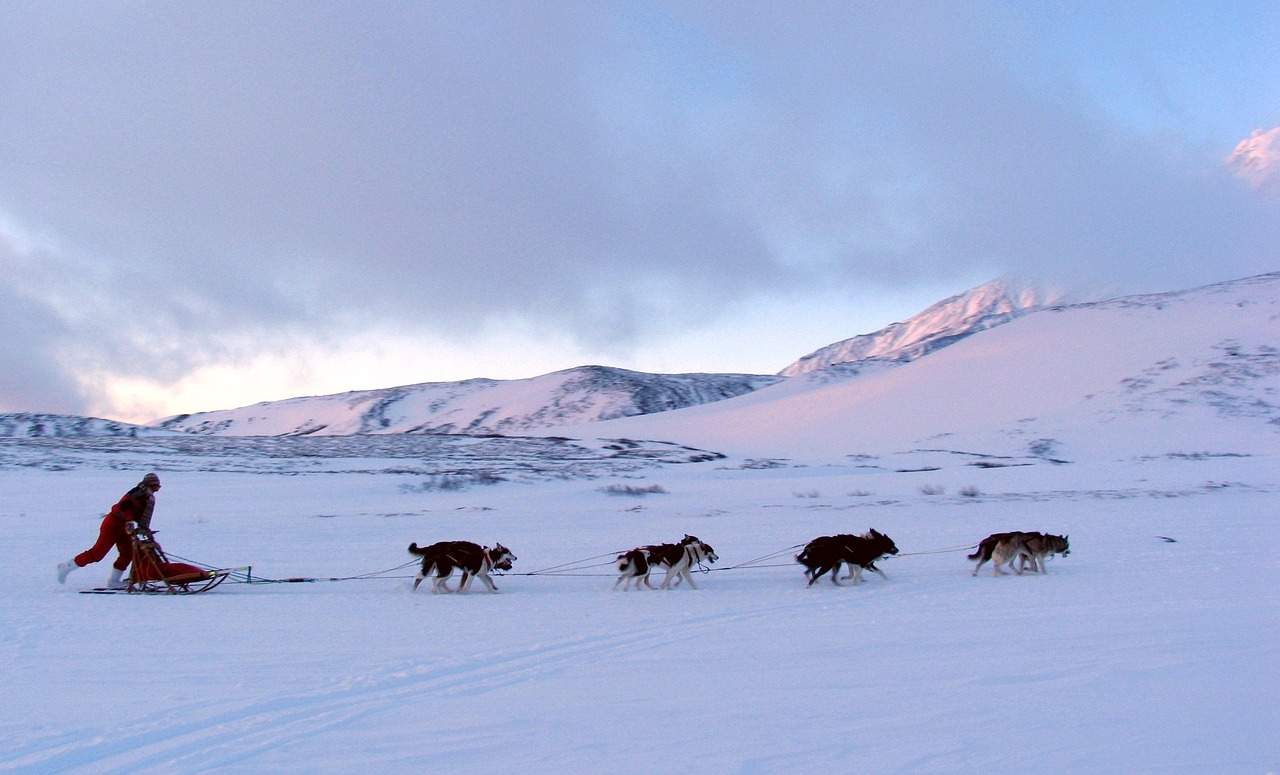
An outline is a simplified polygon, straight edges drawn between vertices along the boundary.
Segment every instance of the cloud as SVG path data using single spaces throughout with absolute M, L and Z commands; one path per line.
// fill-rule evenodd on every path
M 1251 182 L 1259 189 L 1275 190 L 1280 184 L 1280 126 L 1269 130 L 1256 129 L 1248 139 L 1241 141 L 1227 160 L 1239 176 Z
M 24 261 L 18 247 L 0 232 L 0 314 L 0 411 L 26 411 L 75 412 L 86 406 L 76 375 L 63 361 L 64 343 L 73 337 L 63 319 L 50 308 L 49 303 L 33 295 L 32 279 L 39 271 Z
M 61 407 L 112 373 L 173 383 L 202 368 L 382 329 L 468 341 L 507 318 L 566 333 L 584 350 L 617 351 L 702 326 L 751 299 L 879 288 L 891 290 L 1014 271 L 1050 282 L 1167 287 L 1265 271 L 1278 243 L 1274 217 L 1188 142 L 1147 136 L 1113 125 L 1009 14 L 978 4 L 723 4 L 361 3 L 264 4 L 235 1 L 205 4 L 8 4 L 1 8 L 0 208 L 14 232 L 45 234 L 40 284 L 0 288 L 50 333 L 3 334 L 11 358 L 39 357 Z M 10 388 L 12 406 L 39 392 L 35 372 Z

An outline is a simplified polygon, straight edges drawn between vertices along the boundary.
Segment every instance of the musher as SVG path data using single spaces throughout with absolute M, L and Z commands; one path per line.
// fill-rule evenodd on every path
M 74 569 L 103 560 L 113 545 L 118 549 L 119 555 L 113 565 L 107 588 L 112 589 L 124 589 L 122 574 L 129 566 L 133 558 L 132 533 L 139 528 L 149 530 L 155 503 L 155 493 L 162 487 L 156 473 L 147 473 L 140 482 L 120 499 L 103 519 L 97 541 L 91 548 L 58 565 L 57 574 L 59 583 L 65 583 L 66 578 Z

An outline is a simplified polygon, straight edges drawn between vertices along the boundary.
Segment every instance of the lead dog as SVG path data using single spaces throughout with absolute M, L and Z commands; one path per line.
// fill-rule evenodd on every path
M 680 542 L 673 544 L 661 544 L 638 547 L 618 556 L 616 566 L 620 573 L 614 587 L 620 582 L 624 582 L 624 590 L 628 588 L 632 580 L 636 580 L 638 590 L 641 584 L 653 588 L 648 575 L 655 567 L 665 569 L 666 575 L 659 588 L 668 589 L 679 584 L 681 579 L 687 581 L 691 589 L 697 589 L 691 575 L 691 568 L 696 564 L 713 563 L 719 559 L 711 546 L 694 536 L 686 534 Z
M 1047 573 L 1046 561 L 1057 553 L 1067 557 L 1070 553 L 1068 536 L 1049 535 L 1036 532 L 1015 534 L 997 543 L 992 554 L 997 572 L 1002 562 L 1007 561 L 1016 574 L 1021 575 L 1029 564 L 1033 572 Z M 1015 559 L 1019 560 L 1016 568 L 1014 564 Z
M 840 566 L 847 563 L 851 573 L 845 580 L 852 580 L 854 585 L 862 583 L 862 570 L 871 570 L 887 580 L 887 576 L 874 565 L 875 561 L 887 555 L 897 554 L 898 550 L 891 538 L 873 529 L 864 535 L 840 534 L 832 536 L 821 536 L 810 541 L 795 559 L 806 567 L 809 587 L 824 574 L 831 572 L 831 579 L 834 584 L 841 585 L 838 577 Z
M 986 562 L 993 561 L 993 576 L 1006 575 L 999 567 L 1007 562 L 1017 575 L 1022 573 L 1029 563 L 1033 571 L 1045 572 L 1044 561 L 1055 554 L 1068 555 L 1070 551 L 1068 537 L 1048 535 L 1035 531 L 1013 531 L 991 534 L 980 542 L 975 553 L 969 555 L 969 560 L 979 560 L 972 573 L 975 577 Z M 1013 562 L 1018 559 L 1019 567 L 1014 568 Z
M 971 560 L 979 560 L 974 569 L 972 575 L 976 576 L 983 565 L 993 559 L 995 550 L 999 543 L 1015 536 L 1024 534 L 1018 531 L 1012 531 L 992 534 L 980 541 L 976 552 L 967 556 Z M 994 569 L 993 575 L 1002 575 L 998 562 Z
M 461 571 L 461 581 L 456 592 L 468 591 L 472 580 L 477 577 L 493 592 L 498 592 L 497 587 L 489 575 L 493 569 L 510 570 L 516 557 L 510 550 L 498 544 L 491 549 L 469 541 L 443 541 L 423 548 L 412 542 L 408 548 L 409 553 L 422 556 L 422 564 L 413 584 L 414 592 L 427 576 L 434 576 L 432 586 L 435 593 L 450 592 L 446 582 L 456 568 Z

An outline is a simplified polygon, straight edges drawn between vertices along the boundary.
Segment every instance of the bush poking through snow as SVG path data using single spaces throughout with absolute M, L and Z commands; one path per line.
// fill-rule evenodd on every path
M 487 472 L 469 472 L 465 473 L 431 475 L 420 483 L 402 485 L 401 490 L 406 493 L 443 491 L 441 492 L 459 491 L 473 486 L 484 485 L 491 485 L 506 481 L 504 477 Z
M 644 487 L 629 485 L 622 485 L 614 484 L 600 489 L 606 494 L 614 496 L 624 496 L 641 497 L 656 494 L 667 494 L 668 491 L 660 485 L 655 484 Z
M 946 488 L 940 485 L 922 485 L 919 489 L 920 493 L 927 496 L 941 495 L 946 492 Z

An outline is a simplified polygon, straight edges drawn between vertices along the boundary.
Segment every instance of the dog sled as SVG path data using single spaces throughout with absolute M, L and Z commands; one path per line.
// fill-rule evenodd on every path
M 204 569 L 186 562 L 171 561 L 156 540 L 152 531 L 139 527 L 132 533 L 133 558 L 127 583 L 119 588 L 97 588 L 82 591 L 87 594 L 157 594 L 190 595 L 208 591 L 220 585 L 230 576 L 234 569 Z

